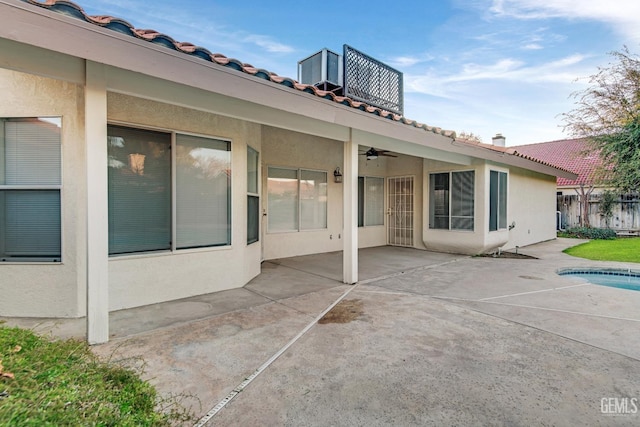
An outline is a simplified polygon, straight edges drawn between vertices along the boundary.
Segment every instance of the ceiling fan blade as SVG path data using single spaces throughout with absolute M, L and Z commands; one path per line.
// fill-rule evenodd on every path
M 398 157 L 397 156 L 393 154 L 389 154 L 392 152 L 389 150 L 377 150 L 377 154 L 381 156 L 396 157 Z

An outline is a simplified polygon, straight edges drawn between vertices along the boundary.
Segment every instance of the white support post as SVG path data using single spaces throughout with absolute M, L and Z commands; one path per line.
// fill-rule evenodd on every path
M 345 142 L 344 146 L 343 187 L 343 222 L 344 226 L 343 255 L 343 282 L 347 284 L 355 284 L 358 280 L 358 226 L 357 222 L 358 206 L 358 144 L 354 142 L 350 131 L 350 140 Z
M 87 206 L 87 260 L 86 264 L 87 298 L 87 340 L 91 345 L 107 342 L 109 338 L 108 273 L 108 182 L 107 123 L 107 112 L 106 79 L 104 65 L 86 60 L 85 107 L 85 127 Z

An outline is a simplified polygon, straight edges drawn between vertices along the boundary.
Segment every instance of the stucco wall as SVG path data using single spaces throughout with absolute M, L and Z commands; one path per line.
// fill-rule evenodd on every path
M 343 200 L 342 183 L 334 183 L 333 172 L 337 166 L 342 168 L 343 160 L 343 142 L 299 133 L 267 126 L 262 128 L 262 147 L 263 151 L 262 164 L 263 169 L 262 180 L 262 191 L 263 208 L 267 216 L 263 216 L 262 222 L 264 259 L 273 259 L 293 256 L 342 250 L 343 246 Z M 308 230 L 293 232 L 269 232 L 268 227 L 267 169 L 269 167 L 301 168 L 327 172 L 327 228 L 320 230 Z
M 509 233 L 509 240 L 502 249 L 511 249 L 517 246 L 524 246 L 556 238 L 556 177 L 544 175 L 522 169 L 514 168 L 510 172 L 509 176 L 508 225 L 515 221 L 515 226 Z
M 516 246 L 524 246 L 555 238 L 555 177 L 541 174 L 517 168 L 509 168 L 505 166 L 482 161 L 475 161 L 469 166 L 451 164 L 429 160 L 424 160 L 424 185 L 425 189 L 424 208 L 424 243 L 428 249 L 456 253 L 475 254 L 495 251 L 499 248 L 504 249 L 512 249 Z M 428 228 L 429 202 L 429 173 L 468 170 L 475 170 L 476 189 L 474 194 L 475 200 L 474 231 L 434 230 Z M 507 226 L 512 225 L 515 221 L 515 227 L 510 230 L 489 231 L 489 206 L 490 174 L 492 170 L 508 173 Z
M 388 171 L 387 164 L 391 161 L 396 159 L 381 156 L 374 160 L 367 160 L 365 155 L 359 155 L 359 170 L 358 175 L 363 176 L 376 177 L 385 179 L 385 207 L 384 224 L 376 226 L 366 226 L 358 228 L 358 247 L 363 248 L 387 245 L 387 225 L 389 218 L 387 214 L 388 202 L 387 200 L 388 196 L 386 186 Z M 359 151 L 365 151 L 369 148 L 361 146 Z
M 487 250 L 487 245 L 503 245 L 507 240 L 506 235 L 500 239 L 498 233 L 488 237 L 488 174 L 486 164 L 482 161 L 475 161 L 468 165 L 461 165 L 425 159 L 424 164 L 423 184 L 424 188 L 423 209 L 423 241 L 428 250 L 467 254 L 474 254 L 481 253 Z M 458 230 L 451 230 L 429 229 L 429 175 L 433 173 L 459 171 L 467 171 L 475 170 L 474 215 L 474 231 Z
M 85 200 L 86 188 L 83 179 L 78 178 L 85 176 L 84 127 L 83 123 L 84 109 L 83 90 L 80 86 L 51 79 L 0 69 L 0 91 L 2 98 L 0 105 L 0 117 L 19 117 L 62 116 L 62 188 L 61 193 L 62 219 L 62 263 L 0 263 L 0 288 L 2 292 L 0 299 L 0 315 L 7 316 L 51 317 L 75 317 L 83 315 L 86 310 L 85 252 Z
M 422 232 L 423 186 L 422 178 L 423 170 L 421 158 L 397 154 L 393 154 L 398 157 L 389 157 L 381 156 L 373 160 L 367 160 L 365 156 L 360 156 L 359 163 L 359 176 L 381 177 L 385 179 L 385 213 L 384 218 L 385 224 L 381 226 L 367 226 L 358 228 L 359 248 L 372 247 L 386 245 L 388 241 L 387 230 L 389 218 L 388 212 L 389 208 L 389 197 L 388 178 L 401 177 L 412 177 L 414 185 L 413 240 L 413 247 L 420 249 L 425 249 L 421 236 Z M 370 147 L 362 146 L 360 151 L 364 151 Z
M 262 154 L 260 125 L 217 115 L 119 94 L 108 93 L 108 118 L 110 122 L 124 123 L 161 129 L 186 132 L 231 140 L 232 174 L 232 243 L 231 247 L 179 251 L 168 253 L 118 257 L 111 257 L 109 264 L 109 310 L 114 310 L 148 304 L 234 288 L 241 287 L 260 272 L 260 242 L 247 245 L 246 229 L 247 195 L 246 158 L 247 143 Z

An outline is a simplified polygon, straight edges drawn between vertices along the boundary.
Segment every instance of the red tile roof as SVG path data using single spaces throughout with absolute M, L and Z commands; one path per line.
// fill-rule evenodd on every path
M 588 140 L 583 139 L 570 139 L 553 141 L 519 146 L 513 147 L 518 154 L 543 161 L 560 168 L 568 170 L 578 174 L 578 178 L 574 180 L 558 177 L 557 182 L 557 186 L 573 186 L 582 184 L 587 185 L 593 184 L 594 180 L 593 174 L 601 164 L 600 158 L 597 153 L 589 150 Z
M 574 173 L 574 171 L 561 165 L 556 164 L 549 159 L 527 155 L 527 153 L 522 153 L 516 149 L 520 147 L 504 147 L 480 142 L 475 140 L 455 139 L 456 142 L 471 146 L 477 146 L 486 149 L 519 157 L 541 164 Z
M 70 1 L 62 0 L 21 0 L 24 2 L 32 4 L 106 28 L 180 52 L 252 75 L 263 79 L 326 99 L 388 119 L 419 128 L 451 138 L 455 138 L 455 132 L 423 124 L 377 107 L 343 96 L 339 96 L 329 91 L 322 90 L 312 85 L 302 84 L 291 78 L 278 76 L 274 73 L 251 65 L 218 53 L 212 53 L 206 49 L 187 42 L 178 42 L 168 35 L 149 29 L 137 29 L 125 20 L 116 17 L 100 15 L 96 16 L 87 15 L 80 6 Z
M 499 147 L 489 144 L 478 143 L 461 139 L 457 139 L 454 131 L 429 126 L 374 106 L 343 96 L 338 96 L 331 92 L 322 90 L 312 85 L 302 84 L 291 78 L 279 76 L 276 74 L 218 53 L 212 53 L 206 49 L 187 42 L 178 42 L 168 35 L 149 29 L 137 29 L 125 20 L 116 17 L 101 15 L 93 16 L 87 15 L 79 5 L 67 0 L 21 0 L 24 2 L 62 14 L 139 39 L 146 41 L 229 68 L 300 91 L 397 122 L 451 138 L 461 144 L 499 152 L 523 158 L 547 166 L 556 166 L 552 163 L 523 155 L 509 148 Z

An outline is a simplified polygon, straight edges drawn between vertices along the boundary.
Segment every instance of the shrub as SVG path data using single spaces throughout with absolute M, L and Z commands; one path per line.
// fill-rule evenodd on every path
M 616 238 L 616 234 L 614 230 L 608 229 L 597 228 L 583 227 L 576 227 L 567 229 L 564 233 L 562 237 L 579 238 L 595 240 L 612 240 Z

